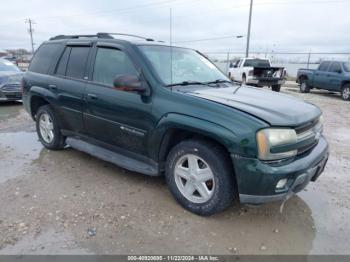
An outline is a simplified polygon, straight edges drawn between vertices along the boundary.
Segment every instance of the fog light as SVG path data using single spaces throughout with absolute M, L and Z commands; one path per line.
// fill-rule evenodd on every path
M 276 186 L 276 189 L 282 189 L 286 186 L 287 180 L 288 179 L 283 179 L 279 180 Z

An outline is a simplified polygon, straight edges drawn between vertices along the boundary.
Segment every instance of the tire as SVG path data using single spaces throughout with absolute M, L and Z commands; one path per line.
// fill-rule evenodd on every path
M 280 92 L 281 86 L 282 85 L 272 85 L 271 89 L 272 87 L 272 91 L 279 92 Z
M 303 93 L 308 93 L 310 92 L 310 88 L 307 83 L 307 80 L 305 79 L 300 79 L 300 92 Z
M 167 183 L 172 194 L 179 204 L 186 209 L 196 214 L 203 216 L 208 216 L 221 211 L 228 207 L 232 202 L 237 193 L 233 170 L 230 163 L 230 159 L 220 146 L 211 142 L 203 140 L 192 139 L 183 141 L 174 147 L 170 152 L 166 161 L 166 170 L 165 174 Z M 201 170 L 202 175 L 202 179 L 198 179 L 198 171 L 190 172 L 191 167 L 198 167 L 193 170 Z M 187 194 L 184 192 L 192 192 Z
M 36 117 L 36 129 L 40 142 L 48 149 L 55 150 L 59 150 L 64 148 L 66 139 L 61 133 L 58 122 L 54 113 L 50 105 L 44 105 L 39 108 Z
M 342 99 L 346 101 L 350 101 L 350 84 L 345 84 L 342 88 L 341 93 Z
M 246 77 L 244 74 L 242 77 L 242 85 L 246 85 Z

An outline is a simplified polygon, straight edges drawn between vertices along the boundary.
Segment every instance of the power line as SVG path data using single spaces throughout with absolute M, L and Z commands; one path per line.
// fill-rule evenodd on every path
M 31 44 L 32 54 L 34 54 L 34 47 L 33 34 L 33 30 L 34 32 L 32 25 L 36 23 L 31 19 L 29 18 L 27 19 L 25 19 L 25 23 L 28 23 L 29 24 L 29 28 L 28 31 L 30 35 Z
M 237 35 L 233 36 L 229 36 L 217 37 L 212 38 L 198 39 L 182 41 L 177 41 L 173 43 L 190 43 L 195 42 L 208 41 L 217 40 L 233 38 L 243 38 L 243 35 Z

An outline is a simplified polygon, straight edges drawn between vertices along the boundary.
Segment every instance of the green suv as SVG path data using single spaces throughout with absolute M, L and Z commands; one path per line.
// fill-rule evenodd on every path
M 36 52 L 28 70 L 23 79 L 23 101 L 26 109 L 35 121 L 39 139 L 46 148 L 54 150 L 63 149 L 66 145 L 113 163 L 129 170 L 153 176 L 165 175 L 168 186 L 175 199 L 185 208 L 199 215 L 210 215 L 225 209 L 237 198 L 242 203 L 260 204 L 272 201 L 283 201 L 302 189 L 311 181 L 315 181 L 322 172 L 328 158 L 328 145 L 322 133 L 321 110 L 315 106 L 282 94 L 246 86 L 235 85 L 201 53 L 191 49 L 169 46 L 151 39 L 142 38 L 131 41 L 124 39 L 116 34 L 99 33 L 94 35 L 57 36 L 42 44 Z

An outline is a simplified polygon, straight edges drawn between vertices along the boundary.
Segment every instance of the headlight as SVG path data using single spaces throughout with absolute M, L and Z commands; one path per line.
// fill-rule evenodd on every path
M 0 77 L 0 87 L 6 84 L 7 83 L 9 78 L 6 76 L 2 76 L 4 77 Z
M 297 135 L 294 129 L 271 128 L 267 128 L 259 131 L 256 136 L 257 140 L 258 149 L 258 153 L 259 159 L 264 160 L 278 160 L 286 158 L 295 156 L 297 154 L 297 150 L 288 150 L 288 145 L 296 144 L 297 140 Z M 277 149 L 275 153 L 271 152 L 271 149 Z

